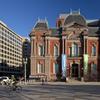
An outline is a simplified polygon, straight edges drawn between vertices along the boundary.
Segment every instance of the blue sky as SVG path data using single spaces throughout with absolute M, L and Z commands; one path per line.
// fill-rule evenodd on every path
M 100 18 L 100 0 L 0 0 L 0 20 L 1 20 L 8 25 L 11 29 L 17 33 L 22 36 L 28 37 L 28 36 L 32 29 L 38 17 L 41 19 L 47 18 L 49 25 L 49 27 L 55 27 L 57 17 L 62 13 L 69 13 L 70 9 L 75 10 L 81 9 L 81 14 L 85 16 L 86 19 L 95 19 Z

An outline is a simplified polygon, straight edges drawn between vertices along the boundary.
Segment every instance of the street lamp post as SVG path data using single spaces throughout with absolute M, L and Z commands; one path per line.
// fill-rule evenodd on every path
M 26 82 L 26 70 L 27 58 L 23 58 L 24 66 L 24 74 L 25 84 Z

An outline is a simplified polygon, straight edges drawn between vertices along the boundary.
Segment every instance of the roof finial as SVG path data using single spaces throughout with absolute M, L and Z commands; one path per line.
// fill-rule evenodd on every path
M 45 20 L 47 23 L 47 18 L 45 16 Z
M 72 14 L 72 9 L 70 7 L 70 14 Z
M 80 16 L 80 7 L 78 11 L 78 12 Z
M 47 24 L 48 27 L 48 22 L 47 17 L 45 17 L 45 21 Z
M 40 19 L 38 16 L 38 21 L 39 23 Z

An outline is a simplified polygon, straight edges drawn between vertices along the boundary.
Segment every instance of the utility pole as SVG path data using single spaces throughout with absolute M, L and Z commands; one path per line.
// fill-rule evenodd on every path
M 27 62 L 27 58 L 23 58 L 24 66 L 24 73 L 25 85 L 26 83 L 26 68 Z

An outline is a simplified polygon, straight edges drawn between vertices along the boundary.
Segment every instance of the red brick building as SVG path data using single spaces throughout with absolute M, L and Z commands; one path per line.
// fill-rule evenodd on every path
M 56 23 L 56 27 L 54 28 L 50 28 L 49 29 L 47 20 L 38 20 L 35 25 L 31 33 L 30 32 L 31 46 L 31 76 L 41 76 L 46 75 L 48 80 L 54 80 L 59 78 L 63 76 L 63 66 L 62 54 L 64 54 L 66 56 L 65 63 L 66 68 L 64 69 L 65 71 L 65 75 L 64 77 L 74 78 L 75 79 L 79 79 L 83 77 L 85 81 L 99 81 L 100 79 L 100 54 L 100 42 L 99 38 L 100 36 L 99 29 L 100 23 L 99 25 L 99 20 L 94 21 L 90 22 L 87 21 L 84 16 L 79 13 L 81 12 L 72 12 L 69 14 L 61 14 L 57 20 Z

